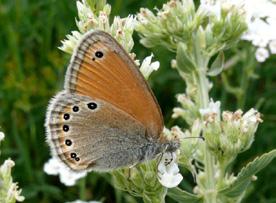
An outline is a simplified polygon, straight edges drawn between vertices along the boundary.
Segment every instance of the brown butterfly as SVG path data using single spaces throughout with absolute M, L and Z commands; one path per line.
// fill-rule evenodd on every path
M 64 90 L 58 93 L 51 101 L 49 106 L 45 125 L 47 132 L 47 140 L 51 147 L 52 153 L 73 170 L 78 171 L 91 169 L 101 171 L 106 171 L 122 167 L 133 165 L 146 160 L 151 160 L 161 153 L 175 151 L 179 146 L 179 140 L 174 140 L 170 141 L 166 137 L 162 135 L 163 126 L 163 120 L 160 108 L 149 86 L 131 58 L 112 36 L 102 31 L 92 31 L 85 34 L 83 38 L 75 49 L 68 67 L 65 80 Z

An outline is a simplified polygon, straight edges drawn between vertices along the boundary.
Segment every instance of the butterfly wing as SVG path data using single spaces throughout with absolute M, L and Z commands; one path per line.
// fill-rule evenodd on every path
M 98 99 L 94 99 L 90 97 L 73 94 L 63 91 L 58 94 L 51 102 L 48 108 L 48 112 L 46 122 L 46 126 L 48 137 L 48 141 L 54 153 L 68 166 L 75 171 L 90 169 L 104 171 L 109 170 L 123 166 L 131 165 L 143 160 L 145 157 L 143 150 L 145 146 L 156 145 L 150 142 L 145 135 L 146 128 L 138 121 L 121 110 L 106 102 Z
M 136 66 L 133 61 L 120 45 L 108 34 L 102 31 L 95 31 L 91 32 L 88 32 L 75 50 L 66 74 L 65 89 L 71 93 L 75 93 L 81 95 L 85 95 L 105 101 L 109 103 L 128 114 L 141 123 L 146 128 L 149 138 L 158 138 L 163 129 L 163 118 L 158 104 L 152 92 L 144 78 Z

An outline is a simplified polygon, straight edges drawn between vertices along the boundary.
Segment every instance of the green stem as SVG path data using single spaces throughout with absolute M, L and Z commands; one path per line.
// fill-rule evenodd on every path
M 216 203 L 216 193 L 215 174 L 214 170 L 215 161 L 213 156 L 209 150 L 207 144 L 205 146 L 205 159 L 204 159 L 206 178 L 206 182 L 204 190 L 204 198 L 206 203 Z M 209 83 L 207 78 L 203 71 L 200 71 L 198 75 L 198 82 L 199 98 L 200 108 L 205 108 L 208 106 L 209 100 Z M 200 69 L 203 70 L 205 69 Z
M 83 179 L 79 181 L 79 195 L 81 200 L 86 200 L 86 178 L 83 178 Z

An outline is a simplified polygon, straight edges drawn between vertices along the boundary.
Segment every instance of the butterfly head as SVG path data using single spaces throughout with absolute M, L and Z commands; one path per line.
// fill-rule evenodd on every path
M 180 145 L 180 141 L 177 139 L 173 139 L 175 140 L 171 140 L 165 143 L 164 144 L 164 152 L 175 152 L 178 148 L 179 150 Z

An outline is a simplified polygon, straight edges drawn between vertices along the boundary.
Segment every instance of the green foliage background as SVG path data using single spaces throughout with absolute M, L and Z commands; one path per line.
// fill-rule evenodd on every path
M 72 30 L 76 29 L 75 23 L 76 11 L 75 1 L 69 0 L 0 0 L 0 121 L 1 131 L 5 132 L 6 138 L 2 148 L 0 163 L 10 156 L 16 163 L 13 173 L 14 179 L 23 189 L 23 195 L 27 198 L 26 202 L 39 202 L 43 203 L 72 201 L 76 199 L 91 200 L 103 200 L 105 202 L 141 202 L 123 192 L 113 189 L 109 174 L 90 173 L 88 177 L 81 180 L 75 187 L 66 187 L 59 183 L 58 177 L 46 175 L 43 171 L 43 166 L 50 156 L 48 147 L 45 141 L 45 131 L 43 127 L 48 100 L 63 87 L 64 73 L 70 57 L 56 48 L 61 45 L 60 41 Z M 240 108 L 247 110 L 251 107 L 258 108 L 263 115 L 264 123 L 260 125 L 255 141 L 251 149 L 239 156 L 238 160 L 233 167 L 238 169 L 254 157 L 272 149 L 276 147 L 276 57 L 274 56 L 256 68 L 257 79 L 250 79 L 250 82 L 242 86 L 244 94 L 238 102 L 234 95 L 227 92 L 220 76 L 214 79 L 214 88 L 211 93 L 212 97 L 222 101 L 223 109 L 233 110 Z M 170 68 L 171 55 L 163 49 L 147 50 L 139 44 L 139 37 L 135 35 L 136 44 L 135 51 L 140 59 L 153 52 L 161 63 L 161 69 L 153 75 L 150 80 L 151 85 L 160 103 L 168 128 L 178 122 L 170 119 L 172 109 L 176 104 L 175 94 L 184 92 L 185 85 L 174 70 Z M 275 161 L 258 175 L 258 181 L 253 184 L 251 192 L 244 202 L 262 202 L 269 203 L 276 202 L 276 163 Z M 137 13 L 140 7 L 154 8 L 154 6 L 160 7 L 164 1 L 160 0 L 114 0 L 109 2 L 112 6 L 112 15 L 126 16 L 131 13 Z M 248 73 L 241 68 L 243 64 L 239 64 L 223 74 L 232 83 L 238 85 L 247 78 Z M 189 174 L 186 174 L 181 186 L 187 190 L 192 191 L 193 181 Z M 232 52 L 238 52 L 241 46 Z M 173 202 L 169 198 L 167 202 Z M 245 59 L 244 63 L 249 63 Z

